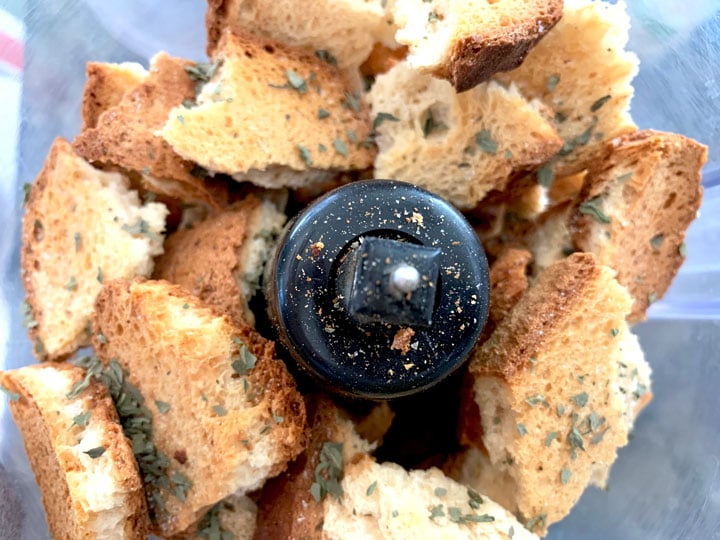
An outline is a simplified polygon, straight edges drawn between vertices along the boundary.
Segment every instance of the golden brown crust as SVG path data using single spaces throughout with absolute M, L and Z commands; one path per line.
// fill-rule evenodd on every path
M 116 165 L 143 175 L 150 191 L 176 198 L 184 202 L 203 202 L 220 208 L 226 201 L 223 192 L 212 189 L 197 174 L 195 164 L 178 156 L 163 139 L 155 135 L 155 131 L 162 128 L 171 109 L 195 98 L 195 84 L 184 69 L 194 63 L 160 53 L 154 60 L 148 76 L 144 82 L 124 95 L 120 102 L 100 115 L 96 127 L 84 131 L 74 139 L 73 145 L 77 152 L 90 162 Z
M 72 151 L 68 142 L 61 138 L 56 138 L 39 174 L 32 185 L 26 204 L 26 212 L 23 218 L 21 236 L 21 278 L 26 294 L 25 300 L 31 315 L 36 322 L 36 314 L 40 313 L 43 308 L 43 300 L 36 294 L 32 272 L 39 264 L 41 252 L 36 252 L 36 241 L 42 233 L 42 227 L 38 228 L 37 224 L 42 224 L 43 214 L 36 210 L 43 196 L 43 192 L 47 189 L 51 172 L 57 168 L 59 158 L 64 151 Z M 48 355 L 39 335 L 40 328 L 39 324 L 28 325 L 28 333 L 33 346 L 33 353 L 39 361 L 54 360 L 62 361 L 74 352 L 75 347 Z M 87 340 L 84 344 L 90 343 L 87 335 Z
M 531 296 L 523 296 L 522 307 L 515 310 L 503 322 L 484 346 L 486 351 L 483 357 L 491 361 L 471 363 L 470 371 L 476 376 L 497 376 L 510 381 L 515 374 L 530 367 L 530 359 L 538 353 L 547 339 L 567 317 L 571 315 L 577 304 L 583 297 L 587 289 L 597 277 L 601 270 L 594 255 L 587 253 L 576 253 L 552 267 L 552 271 L 544 273 L 534 286 L 535 293 Z
M 96 62 L 88 62 L 86 68 L 86 82 L 83 92 L 81 108 L 82 122 L 81 131 L 96 127 L 100 115 L 106 110 L 119 104 L 126 92 L 134 88 L 142 82 L 143 76 L 139 70 L 140 66 L 135 69 L 119 65 Z
M 285 365 L 276 357 L 274 345 L 248 326 L 235 324 L 191 295 L 183 288 L 164 281 L 107 281 L 96 302 L 94 347 L 103 364 L 116 357 L 128 374 L 127 379 L 141 391 L 153 416 L 153 441 L 160 451 L 173 458 L 168 474 L 182 472 L 192 483 L 184 502 L 161 490 L 165 511 L 161 512 L 154 530 L 165 537 L 180 533 L 197 522 L 214 503 L 232 493 L 257 488 L 266 478 L 279 474 L 304 447 L 305 406 Z M 255 365 L 242 375 L 231 365 L 234 360 L 243 358 L 243 345 L 255 358 Z M 152 404 L 157 400 L 169 402 L 169 409 L 161 414 Z
M 491 299 L 490 304 L 490 317 L 495 325 L 499 324 L 512 310 L 528 287 L 527 268 L 532 259 L 531 253 L 525 250 L 510 248 L 502 253 L 490 268 Z
M 576 249 L 595 252 L 601 263 L 616 269 L 618 282 L 627 287 L 634 299 L 633 312 L 628 316 L 631 322 L 642 320 L 650 304 L 663 296 L 684 260 L 682 247 L 687 229 L 696 216 L 702 199 L 701 169 L 707 158 L 707 147 L 681 135 L 646 130 L 616 138 L 607 144 L 603 156 L 589 169 L 585 183 L 570 215 L 568 223 Z M 601 206 L 611 223 L 602 223 L 595 217 L 583 210 L 588 203 Z
M 513 70 L 521 64 L 527 54 L 557 23 L 562 16 L 563 0 L 552 0 L 547 2 L 535 2 L 542 11 L 537 16 L 518 24 L 512 24 L 488 35 L 471 35 L 463 37 L 453 44 L 446 64 L 440 67 L 436 74 L 450 81 L 459 92 L 466 91 L 491 78 L 495 73 Z
M 366 168 L 372 164 L 376 151 L 374 145 L 365 143 L 372 129 L 368 108 L 361 96 L 352 94 L 352 88 L 343 74 L 333 66 L 302 50 L 241 31 L 225 30 L 212 59 L 222 63 L 212 84 L 214 89 L 200 95 L 200 106 L 188 110 L 176 109 L 170 113 L 161 135 L 178 153 L 195 161 L 209 170 L 232 175 L 237 179 L 275 187 L 298 186 L 333 175 L 333 171 Z M 254 105 L 251 109 L 244 105 L 251 101 Z M 327 114 L 320 114 L 322 108 Z
M 56 364 L 43 366 L 32 366 L 13 371 L 0 373 L 0 383 L 20 396 L 17 401 L 10 401 L 10 411 L 23 436 L 25 448 L 41 494 L 51 535 L 55 538 L 91 539 L 97 536 L 89 527 L 87 511 L 78 499 L 81 495 L 71 491 L 66 475 L 71 472 L 77 474 L 83 465 L 73 455 L 59 446 L 73 446 L 76 428 L 69 429 L 59 411 L 40 407 L 32 390 L 25 381 L 25 377 L 36 371 L 47 369 L 67 372 L 75 384 L 86 376 L 83 369 L 67 364 Z M 83 410 L 92 411 L 91 422 L 103 428 L 104 457 L 112 464 L 111 479 L 117 489 L 126 495 L 125 506 L 133 509 L 123 524 L 116 524 L 123 527 L 125 539 L 145 539 L 149 533 L 149 521 L 142 483 L 129 441 L 124 436 L 115 408 L 106 387 L 93 379 L 89 386 L 77 399 L 83 401 Z M 109 478 L 94 478 L 90 472 L 84 482 L 107 482 Z
M 221 37 L 227 21 L 227 13 L 229 0 L 208 0 L 208 9 L 206 10 L 205 21 L 208 41 L 206 51 L 208 56 L 212 57 L 216 47 Z
M 183 287 L 195 296 L 220 312 L 229 316 L 237 323 L 248 323 L 245 309 L 246 301 L 235 277 L 243 261 L 239 261 L 240 248 L 247 240 L 253 214 L 259 207 L 261 202 L 258 198 L 250 196 L 232 208 L 212 216 L 190 229 L 179 230 L 169 236 L 164 245 L 164 253 L 157 259 L 154 273 L 155 279 L 163 279 Z

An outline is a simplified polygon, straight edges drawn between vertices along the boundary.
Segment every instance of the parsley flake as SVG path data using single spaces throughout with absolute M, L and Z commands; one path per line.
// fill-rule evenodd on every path
M 579 207 L 580 213 L 591 217 L 601 224 L 611 224 L 611 218 L 606 215 L 598 205 L 600 201 L 601 197 L 596 197 L 584 202 Z
M 590 110 L 592 112 L 596 112 L 601 108 L 611 99 L 611 95 L 605 95 L 597 100 L 591 105 Z
M 80 232 L 75 232 L 74 235 L 74 242 L 75 250 L 76 252 L 80 250 L 82 243 L 82 236 Z
M 521 436 L 525 436 L 529 433 L 528 432 L 524 424 L 520 423 L 518 423 L 516 427 L 518 432 Z
M 131 225 L 127 224 L 123 224 L 121 228 L 125 231 L 134 236 L 142 235 L 152 240 L 161 241 L 160 236 L 156 233 L 150 230 L 150 226 L 148 222 L 140 218 L 138 221 Z
M 333 140 L 333 145 L 337 153 L 341 154 L 343 156 L 347 156 L 348 154 L 348 149 L 346 145 L 341 139 L 337 138 L 335 138 L 334 142 Z
M 323 49 L 315 50 L 315 56 L 321 60 L 333 66 L 337 66 L 337 59 L 328 51 Z
M 438 497 L 443 497 L 447 494 L 447 490 L 444 488 L 440 487 L 436 487 L 434 490 L 434 495 Z
M 662 234 L 657 234 L 651 238 L 650 243 L 651 245 L 654 250 L 659 250 L 664 240 L 664 235 Z
M 612 328 L 610 331 L 610 333 L 612 337 L 616 337 L 618 336 L 620 332 L 619 329 L 615 328 Z
M 303 94 L 307 93 L 307 85 L 305 79 L 304 79 L 292 69 L 288 69 L 285 74 L 290 85 L 294 89 L 299 93 Z
M 376 116 L 373 122 L 373 130 L 377 130 L 377 129 L 383 122 L 388 121 L 395 122 L 399 122 L 399 119 L 392 114 L 384 112 L 379 112 Z
M 657 302 L 658 298 L 658 296 L 656 292 L 653 291 L 648 294 L 648 303 L 651 304 Z
M 233 341 L 239 345 L 239 355 L 231 364 L 234 371 L 242 376 L 247 375 L 250 370 L 255 367 L 257 361 L 257 357 L 251 353 L 247 346 L 238 338 L 234 336 Z
M 552 443 L 552 441 L 559 437 L 559 433 L 556 431 L 554 431 L 549 433 L 546 437 L 545 441 L 545 445 L 546 447 L 550 447 Z
M 566 485 L 569 481 L 572 475 L 571 471 L 563 467 L 561 471 L 561 484 Z
M 447 127 L 444 123 L 436 121 L 432 112 L 433 111 L 429 109 L 426 114 L 422 129 L 424 137 L 428 137 L 432 132 L 447 129 Z
M 159 400 L 155 400 L 155 403 L 156 407 L 161 414 L 163 414 L 167 413 L 170 409 L 170 404 L 166 402 Z
M 558 404 L 556 408 L 557 410 L 557 414 L 560 418 L 561 417 L 563 416 L 565 412 L 565 408 L 564 405 L 560 404 Z
M 542 186 L 548 188 L 550 187 L 554 180 L 555 174 L 550 164 L 549 163 L 544 165 L 544 166 L 537 170 L 536 175 L 537 182 Z
M 72 423 L 70 427 L 71 427 L 76 425 L 80 427 L 86 427 L 92 414 L 91 410 L 86 412 L 75 416 L 74 415 Z
M 106 450 L 104 447 L 100 446 L 100 447 L 93 448 L 87 451 L 83 452 L 93 459 L 97 459 L 98 458 L 104 454 Z
M 583 407 L 587 404 L 589 397 L 586 391 L 576 395 L 570 398 L 575 404 L 582 408 Z
M 366 491 L 366 495 L 369 496 L 371 496 L 374 492 L 377 486 L 377 481 L 373 481 L 368 487 Z
M 223 406 L 218 404 L 213 406 L 212 409 L 217 415 L 221 417 L 226 416 L 228 411 Z
M 684 242 L 682 242 L 678 249 L 678 252 L 681 257 L 687 257 L 688 252 L 687 248 L 687 244 Z
M 296 144 L 301 158 L 306 166 L 312 166 L 312 162 L 311 153 L 309 149 L 301 144 Z
M 352 92 L 345 92 L 344 99 L 342 103 L 343 106 L 355 112 L 360 112 L 362 108 L 361 103 L 359 98 L 359 94 Z
M 624 183 L 628 181 L 633 176 L 633 172 L 628 172 L 617 177 L 617 181 L 621 183 Z
M 322 120 L 323 119 L 327 118 L 330 116 L 330 112 L 323 108 L 320 108 L 318 111 L 318 119 Z
M 432 508 L 430 514 L 429 519 L 433 520 L 438 517 L 444 517 L 445 515 L 442 504 L 438 505 L 437 505 Z
M 482 130 L 475 135 L 475 141 L 482 151 L 490 154 L 495 155 L 497 151 L 498 147 L 498 143 L 492 137 L 492 133 L 488 130 Z
M 547 514 L 543 513 L 530 519 L 527 521 L 526 528 L 532 532 L 537 526 L 542 530 L 546 527 Z
M 74 276 L 71 276 L 68 281 L 65 285 L 64 287 L 69 291 L 74 291 L 77 289 L 78 285 L 76 280 Z
M 558 74 L 554 74 L 550 76 L 549 75 L 546 85 L 548 93 L 549 92 L 553 92 L 560 81 L 560 77 Z
M 468 503 L 471 508 L 475 509 L 479 509 L 484 502 L 481 496 L 475 491 L 471 489 L 468 489 L 467 492 L 469 499 Z

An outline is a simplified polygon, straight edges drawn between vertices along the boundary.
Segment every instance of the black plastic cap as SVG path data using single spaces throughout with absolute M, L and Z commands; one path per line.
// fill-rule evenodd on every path
M 489 280 L 486 256 L 474 231 L 456 209 L 439 197 L 410 184 L 380 179 L 350 183 L 321 197 L 289 223 L 268 266 L 267 289 L 268 313 L 280 340 L 299 366 L 328 390 L 349 396 L 372 399 L 387 399 L 404 396 L 430 388 L 455 371 L 467 357 L 488 318 Z M 399 294 L 388 281 L 397 267 L 404 265 L 416 270 L 421 281 L 414 289 L 412 279 L 396 279 L 393 283 L 402 289 Z M 411 272 L 397 275 L 414 277 Z

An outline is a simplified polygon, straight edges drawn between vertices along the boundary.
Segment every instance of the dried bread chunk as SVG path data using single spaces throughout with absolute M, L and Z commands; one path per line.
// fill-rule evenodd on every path
M 326 395 L 311 395 L 306 399 L 309 422 L 308 444 L 305 451 L 292 463 L 284 474 L 268 481 L 262 489 L 258 503 L 258 522 L 255 536 L 256 540 L 280 538 L 292 540 L 324 538 L 322 528 L 325 510 L 320 497 L 339 496 L 339 487 L 332 481 L 340 479 L 327 472 L 321 474 L 327 476 L 322 488 L 316 477 L 316 472 L 323 462 L 338 461 L 349 463 L 357 456 L 374 450 L 376 445 L 369 443 L 358 435 L 353 424 Z
M 563 0 L 506 0 L 500 1 L 472 0 L 396 0 L 390 9 L 398 27 L 396 38 L 399 43 L 409 46 L 410 52 L 408 60 L 412 66 L 419 70 L 450 81 L 459 93 L 465 91 L 487 80 L 496 73 L 511 70 L 520 65 L 527 54 L 555 25 L 562 16 Z
M 328 540 L 433 538 L 442 539 L 504 539 L 537 539 L 536 535 L 528 531 L 506 510 L 488 498 L 450 479 L 437 469 L 407 471 L 398 465 L 388 462 L 380 465 L 367 455 L 362 455 L 345 466 L 341 487 L 344 495 L 339 500 L 329 496 L 325 501 L 325 519 L 322 526 L 323 538 Z
M 352 92 L 341 73 L 329 64 L 302 51 L 254 35 L 225 31 L 212 58 L 218 67 L 199 93 L 196 106 L 189 109 L 177 107 L 170 111 L 165 126 L 158 132 L 177 153 L 211 171 L 232 175 L 237 181 L 248 181 L 267 188 L 298 187 L 329 180 L 341 170 L 364 169 L 372 164 L 375 153 L 373 145 L 367 141 L 371 126 L 367 107 L 360 96 Z
M 286 367 L 275 355 L 273 343 L 264 339 L 247 325 L 236 325 L 226 316 L 220 315 L 180 287 L 164 281 L 135 281 L 131 283 L 118 280 L 106 283 L 96 303 L 94 346 L 104 365 L 114 358 L 127 373 L 127 379 L 139 390 L 152 414 L 153 442 L 160 452 L 172 458 L 166 476 L 181 479 L 175 486 L 185 488 L 179 498 L 177 491 L 148 486 L 156 520 L 155 532 L 164 536 L 180 533 L 197 523 L 214 504 L 231 494 L 243 494 L 260 487 L 266 479 L 280 473 L 303 448 L 305 423 L 304 403 Z
M 544 182 L 550 182 L 553 173 L 558 176 L 569 175 L 585 169 L 595 153 L 604 146 L 602 142 L 636 129 L 629 112 L 633 88 L 631 83 L 638 70 L 638 59 L 635 54 L 625 50 L 630 22 L 624 2 L 612 3 L 599 0 L 566 0 L 563 16 L 553 31 L 532 50 L 519 68 L 506 74 L 498 75 L 497 79 L 506 84 L 515 83 L 526 98 L 540 98 L 554 113 L 558 131 L 565 144 L 546 171 Z
M 98 119 L 95 127 L 83 131 L 72 143 L 76 151 L 88 161 L 106 166 L 117 166 L 140 175 L 142 186 L 155 193 L 178 199 L 184 202 L 202 202 L 214 207 L 221 207 L 225 203 L 226 193 L 206 182 L 196 164 L 177 155 L 168 144 L 154 133 L 164 125 L 171 109 L 195 98 L 196 83 L 186 69 L 196 65 L 192 62 L 160 53 L 152 59 L 148 76 L 137 86 L 124 94 L 119 103 L 103 112 Z
M 206 21 L 208 36 L 208 54 L 212 55 L 226 28 L 248 31 L 289 45 L 307 50 L 333 60 L 341 69 L 356 68 L 367 58 L 376 42 L 393 45 L 394 28 L 391 17 L 384 7 L 387 0 L 317 0 L 310 2 L 299 0 L 209 0 Z
M 633 302 L 626 290 L 615 281 L 612 270 L 599 264 L 591 253 L 573 255 L 553 265 L 541 274 L 491 336 L 473 355 L 469 370 L 474 379 L 474 396 L 480 412 L 483 449 L 476 449 L 468 462 L 458 464 L 460 480 L 506 505 L 509 510 L 523 517 L 529 529 L 544 535 L 547 527 L 566 516 L 589 483 L 602 484 L 619 448 L 627 443 L 636 404 L 649 390 L 649 368 L 637 371 L 623 367 L 644 364 L 644 358 L 625 321 Z M 633 395 L 631 402 L 627 397 L 628 388 Z
M 647 309 L 652 302 L 664 295 L 685 258 L 684 240 L 687 229 L 697 215 L 702 198 L 701 170 L 707 159 L 707 147 L 682 135 L 646 130 L 618 138 L 610 143 L 602 159 L 597 160 L 589 170 L 585 184 L 570 215 L 568 226 L 575 249 L 593 252 L 601 263 L 616 269 L 618 281 L 628 289 L 634 300 L 633 309 L 629 316 L 631 322 L 643 321 Z
M 491 288 L 489 316 L 495 325 L 499 324 L 513 309 L 528 287 L 527 269 L 532 259 L 531 253 L 526 250 L 514 248 L 508 248 L 500 254 L 491 266 L 489 275 Z
M 62 360 L 90 342 L 93 304 L 104 279 L 150 275 L 153 268 L 153 257 L 161 253 L 167 208 L 159 203 L 142 204 L 136 192 L 129 190 L 129 181 L 124 175 L 97 170 L 76 154 L 66 140 L 59 138 L 54 141 L 44 165 L 29 193 L 22 225 L 21 273 L 28 307 L 26 323 L 36 356 L 42 360 Z
M 86 82 L 83 92 L 81 109 L 82 123 L 81 131 L 96 127 L 100 115 L 106 110 L 119 104 L 126 93 L 141 84 L 149 74 L 141 64 L 131 62 L 115 63 L 88 62 L 86 66 Z
M 471 209 L 491 190 L 505 188 L 514 172 L 535 169 L 556 153 L 562 145 L 553 125 L 547 120 L 539 103 L 526 101 L 514 87 L 506 88 L 493 82 L 478 86 L 470 91 L 458 94 L 449 82 L 417 72 L 405 61 L 378 77 L 368 96 L 376 126 L 379 151 L 375 163 L 375 176 L 411 182 L 442 196 L 461 209 Z
M 265 263 L 284 225 L 285 217 L 271 201 L 250 196 L 226 210 L 212 215 L 188 229 L 180 229 L 169 236 L 165 243 L 165 253 L 157 260 L 154 276 L 182 286 L 204 302 L 237 321 L 254 325 L 255 317 L 248 304 L 259 289 Z
M 0 374 L 0 382 L 10 395 L 10 411 L 23 436 L 26 451 L 41 493 L 49 528 L 53 538 L 92 539 L 145 539 L 149 533 L 149 522 L 142 483 L 131 445 L 124 435 L 113 403 L 105 387 L 94 380 L 79 397 L 68 397 L 74 385 L 84 379 L 86 373 L 81 368 L 65 364 L 45 364 L 25 367 Z

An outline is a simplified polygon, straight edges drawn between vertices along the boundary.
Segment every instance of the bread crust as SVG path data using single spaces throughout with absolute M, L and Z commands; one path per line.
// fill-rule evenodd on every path
M 117 280 L 106 283 L 96 301 L 94 346 L 101 361 L 106 364 L 114 357 L 127 372 L 127 379 L 140 390 L 152 414 L 153 440 L 159 451 L 173 458 L 168 474 L 181 473 L 193 483 L 182 502 L 169 491 L 159 490 L 165 507 L 154 526 L 154 533 L 168 536 L 180 533 L 195 525 L 216 502 L 233 493 L 247 492 L 257 488 L 268 478 L 280 474 L 305 446 L 306 415 L 304 403 L 284 363 L 276 357 L 274 345 L 246 325 L 237 325 L 178 286 L 167 282 L 138 279 L 132 282 Z M 244 347 L 255 357 L 254 366 L 240 375 L 231 362 L 243 358 Z M 162 414 L 153 404 L 157 400 L 169 403 L 169 409 Z
M 568 220 L 568 226 L 576 249 L 595 252 L 601 262 L 617 270 L 617 280 L 629 290 L 634 299 L 633 311 L 627 316 L 631 322 L 642 321 L 651 302 L 664 295 L 685 259 L 682 247 L 687 229 L 697 215 L 702 199 L 701 169 L 707 159 L 707 147 L 681 135 L 649 130 L 645 130 L 616 138 L 606 144 L 601 158 L 594 162 L 588 171 L 582 191 L 576 200 Z M 587 204 L 601 205 L 611 223 L 601 223 L 584 209 Z
M 96 127 L 85 130 L 73 140 L 73 146 L 80 155 L 91 162 L 106 165 L 115 165 L 152 179 L 143 180 L 148 190 L 187 202 L 203 202 L 215 208 L 221 208 L 227 201 L 227 194 L 221 187 L 206 183 L 197 172 L 196 164 L 177 155 L 166 141 L 155 135 L 155 131 L 163 127 L 171 109 L 195 98 L 195 83 L 185 70 L 192 62 L 160 53 L 153 60 L 149 74 L 143 82 L 133 89 L 125 93 L 119 103 L 103 112 L 98 118 Z
M 49 528 L 53 538 L 91 539 L 99 536 L 91 529 L 93 519 L 99 519 L 100 513 L 92 514 L 87 512 L 83 493 L 71 488 L 68 479 L 71 473 L 78 489 L 96 482 L 114 482 L 116 492 L 125 494 L 124 505 L 129 514 L 116 531 L 122 538 L 136 540 L 147 538 L 149 531 L 149 521 L 142 483 L 129 441 L 125 438 L 114 405 L 106 387 L 94 379 L 76 400 L 82 401 L 82 410 L 91 412 L 90 423 L 103 431 L 103 445 L 105 452 L 100 458 L 110 463 L 110 477 L 95 476 L 89 471 L 88 477 L 78 483 L 77 475 L 83 468 L 82 463 L 68 451 L 80 429 L 63 423 L 66 419 L 56 410 L 41 407 L 33 390 L 32 377 L 41 377 L 42 370 L 54 370 L 64 373 L 76 384 L 86 376 L 83 369 L 67 364 L 55 364 L 42 366 L 31 366 L 0 374 L 0 383 L 20 396 L 17 401 L 10 401 L 10 410 L 22 434 L 27 454 L 41 493 Z M 65 404 L 58 403 L 56 407 L 61 408 L 71 402 L 62 395 Z

